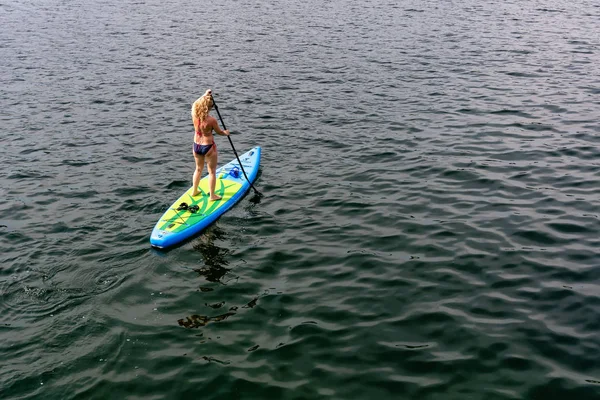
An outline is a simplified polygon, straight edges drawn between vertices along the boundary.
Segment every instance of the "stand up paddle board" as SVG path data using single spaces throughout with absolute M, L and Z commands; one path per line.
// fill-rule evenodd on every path
M 216 170 L 216 179 L 215 194 L 221 196 L 221 200 L 209 201 L 209 192 L 208 175 L 201 179 L 199 186 L 202 193 L 194 197 L 191 196 L 193 188 L 191 187 L 173 203 L 161 217 L 153 229 L 150 239 L 151 246 L 163 249 L 177 244 L 199 233 L 215 221 L 241 199 L 250 187 L 250 182 L 254 182 L 258 173 L 262 148 L 256 147 L 239 156 L 248 179 L 244 175 L 236 158 Z

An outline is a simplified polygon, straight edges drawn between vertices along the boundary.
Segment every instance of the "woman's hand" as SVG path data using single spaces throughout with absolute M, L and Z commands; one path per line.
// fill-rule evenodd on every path
M 224 130 L 223 133 L 225 136 L 229 136 L 230 134 L 229 130 Z
M 211 96 L 212 94 L 212 90 L 210 89 L 208 89 L 203 96 Z

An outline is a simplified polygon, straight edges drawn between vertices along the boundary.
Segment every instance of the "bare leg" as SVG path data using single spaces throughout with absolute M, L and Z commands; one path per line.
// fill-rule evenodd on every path
M 193 175 L 193 186 L 192 196 L 194 197 L 201 193 L 198 189 L 198 187 L 201 177 L 204 165 L 204 156 L 199 155 L 195 153 L 193 153 L 196 165 L 195 171 Z
M 216 169 L 218 158 L 217 152 L 216 148 L 213 148 L 206 157 L 207 158 L 206 162 L 209 176 L 209 182 L 210 200 L 213 201 L 221 199 L 221 196 L 215 195 L 216 177 Z

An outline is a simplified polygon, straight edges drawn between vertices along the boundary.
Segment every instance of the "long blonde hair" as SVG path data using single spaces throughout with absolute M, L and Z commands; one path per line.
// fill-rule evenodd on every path
M 201 124 L 206 119 L 213 104 L 212 100 L 210 96 L 204 95 L 196 100 L 193 104 L 191 109 L 191 113 L 192 117 L 197 119 Z

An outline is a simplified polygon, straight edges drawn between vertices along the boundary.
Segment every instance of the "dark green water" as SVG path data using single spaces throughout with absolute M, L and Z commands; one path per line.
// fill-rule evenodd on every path
M 597 2 L 548 0 L 495 2 L 462 1 L 255 1 L 207 2 L 10 0 L 0 4 L 0 113 L 2 145 L 0 149 L 0 399 L 600 399 L 600 123 L 600 8 Z M 149 234 L 163 211 L 192 183 L 190 104 L 210 86 L 239 152 L 260 144 L 264 151 L 257 187 L 265 195 L 258 205 L 246 198 L 201 236 L 167 253 L 150 249 Z M 227 141 L 217 136 L 221 164 L 234 158 Z

